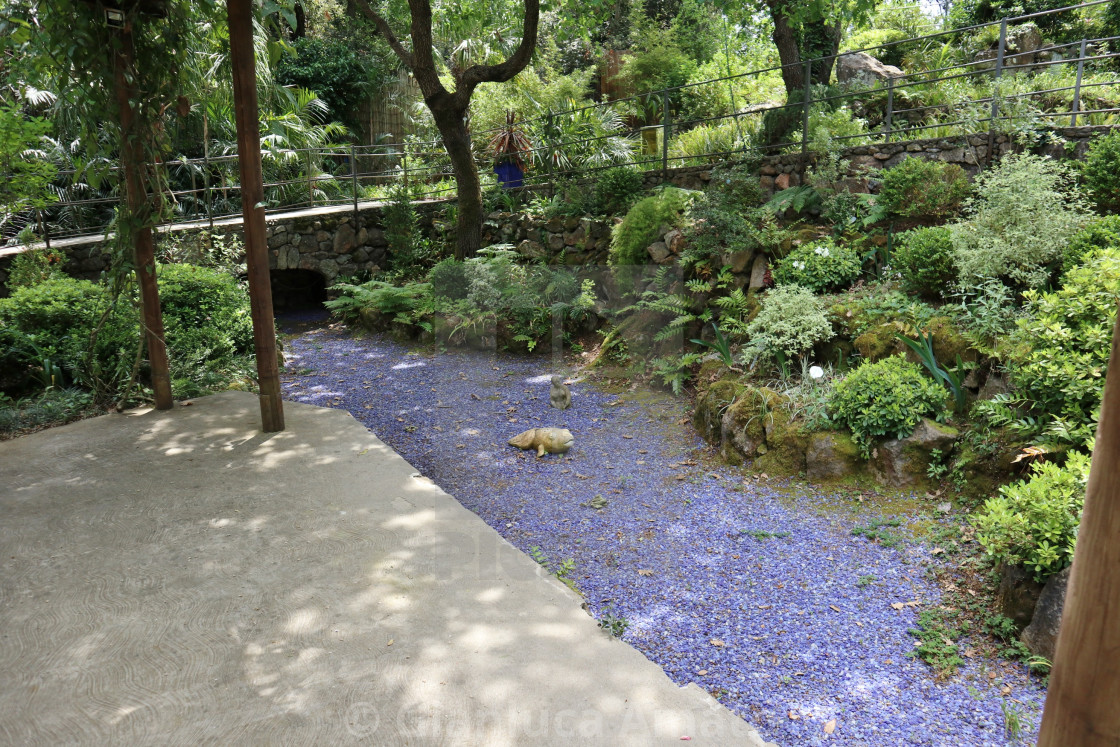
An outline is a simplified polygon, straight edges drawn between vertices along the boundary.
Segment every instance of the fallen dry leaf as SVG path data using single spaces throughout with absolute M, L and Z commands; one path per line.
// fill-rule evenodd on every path
M 653 576 L 654 572 L 649 569 L 639 569 L 637 573 L 641 576 Z
M 837 612 L 842 612 L 842 610 L 836 606 L 834 605 L 829 605 L 830 609 L 831 609 Z
M 893 609 L 900 610 L 904 609 L 906 607 L 917 607 L 921 603 L 917 600 L 912 600 L 907 602 L 895 602 L 890 605 Z
M 708 674 L 708 670 L 704 669 L 697 671 L 697 675 L 703 676 Z
M 1008 685 L 1004 685 L 1000 691 L 1002 695 L 1008 695 L 1012 692 L 1012 688 Z
M 798 720 L 800 717 L 796 712 L 791 710 L 788 715 L 790 720 Z
M 725 643 L 719 639 L 711 639 L 710 644 L 716 647 L 724 647 Z
M 837 720 L 835 718 L 830 720 L 824 724 L 823 729 L 826 734 L 832 734 L 835 730 L 837 724 Z

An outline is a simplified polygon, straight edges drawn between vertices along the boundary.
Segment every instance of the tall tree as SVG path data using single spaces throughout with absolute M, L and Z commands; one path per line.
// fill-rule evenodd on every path
M 514 52 L 503 62 L 496 64 L 476 64 L 464 67 L 453 65 L 450 71 L 454 80 L 454 91 L 449 91 L 440 79 L 435 58 L 432 33 L 433 15 L 430 0 L 409 0 L 411 49 L 407 49 L 397 37 L 384 17 L 373 9 L 366 0 L 354 0 L 359 10 L 376 25 L 378 30 L 415 79 L 438 129 L 452 164 L 458 192 L 458 231 L 456 256 L 461 259 L 474 255 L 481 246 L 482 196 L 478 172 L 472 153 L 467 117 L 471 96 L 479 84 L 486 82 L 504 82 L 513 78 L 529 63 L 536 45 L 539 16 L 539 0 L 524 0 L 524 18 L 520 42 Z
M 761 0 L 773 23 L 773 38 L 782 68 L 782 76 L 789 100 L 799 100 L 805 85 L 804 74 L 804 61 L 818 59 L 811 65 L 810 82 L 814 84 L 827 85 L 831 77 L 843 30 L 846 25 L 867 19 L 879 0 L 849 0 L 845 2 L 833 2 L 822 0 L 796 3 L 792 0 Z

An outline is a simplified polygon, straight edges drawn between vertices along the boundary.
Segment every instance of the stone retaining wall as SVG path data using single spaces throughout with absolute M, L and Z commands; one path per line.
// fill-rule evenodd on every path
M 383 206 L 363 206 L 357 213 L 339 208 L 271 216 L 267 221 L 270 268 L 276 270 L 299 269 L 319 272 L 328 284 L 340 276 L 383 268 L 387 260 L 387 242 L 384 235 Z M 610 235 L 611 219 L 568 217 L 545 220 L 522 213 L 493 212 L 487 217 L 482 244 L 513 243 L 522 254 L 554 263 L 579 264 L 605 264 Z M 850 187 L 857 191 L 875 188 L 867 173 L 895 165 L 907 157 L 920 157 L 958 164 L 972 175 L 988 160 L 989 135 L 977 135 L 855 146 L 842 153 L 851 162 Z M 815 155 L 795 153 L 765 157 L 759 163 L 760 186 L 765 194 L 801 184 L 807 167 L 815 160 Z M 1053 141 L 1033 150 L 1060 158 L 1082 158 L 1091 139 L 1112 129 L 1088 126 L 1050 129 Z M 66 273 L 96 280 L 107 264 L 99 239 L 65 245 L 62 250 L 67 254 Z M 645 172 L 645 185 L 650 188 L 666 181 L 684 188 L 703 189 L 712 179 L 712 164 Z M 991 135 L 991 150 L 997 157 L 1026 149 L 1007 135 Z M 424 231 L 430 232 L 435 214 L 444 208 L 446 201 L 416 203 Z M 0 254 L 0 295 L 6 295 L 7 270 L 13 254 Z M 240 225 L 217 226 L 214 233 L 241 235 Z M 177 230 L 203 231 L 206 226 Z

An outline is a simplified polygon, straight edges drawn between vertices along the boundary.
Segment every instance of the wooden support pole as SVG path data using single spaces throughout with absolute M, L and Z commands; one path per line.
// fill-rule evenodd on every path
M 284 430 L 284 422 L 266 241 L 261 158 L 252 22 L 251 0 L 227 0 L 227 6 L 237 134 L 246 256 L 260 395 L 262 430 L 267 433 Z
M 153 231 L 149 225 L 133 231 L 133 252 L 142 310 L 142 321 L 147 349 L 156 408 L 161 411 L 173 408 L 168 359 L 157 283 Z M 116 94 L 119 112 L 121 136 L 120 163 L 124 178 L 127 203 L 133 221 L 151 211 L 150 199 L 139 171 L 144 167 L 142 150 L 138 141 L 147 134 L 135 132 L 135 118 L 131 103 L 133 91 L 129 81 L 135 61 L 131 28 L 127 26 L 118 31 L 119 45 L 114 54 L 114 71 Z
M 1084 507 L 1066 597 L 1038 745 L 1042 747 L 1115 747 L 1120 744 L 1120 565 L 1120 317 L 1113 331 L 1110 359 Z

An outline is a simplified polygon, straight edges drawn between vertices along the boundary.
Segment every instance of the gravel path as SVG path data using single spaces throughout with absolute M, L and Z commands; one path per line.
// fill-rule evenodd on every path
M 643 390 L 611 392 L 587 382 L 572 385 L 573 407 L 561 413 L 548 407 L 548 359 L 460 351 L 432 356 L 383 339 L 359 337 L 294 318 L 288 324 L 286 399 L 348 410 L 399 453 L 523 551 L 545 557 L 554 569 L 571 560 L 569 573 L 596 617 L 628 621 L 624 638 L 680 683 L 696 682 L 770 738 L 784 745 L 997 745 L 1033 743 L 1045 691 L 1016 664 L 974 658 L 950 682 L 937 682 L 924 662 L 908 657 L 918 610 L 940 600 L 925 571 L 931 548 L 915 540 L 890 548 L 851 535 L 851 529 L 883 516 L 885 509 L 841 495 L 821 495 L 776 481 L 759 480 L 716 462 L 688 424 L 686 400 Z M 510 436 L 539 425 L 567 427 L 576 437 L 569 455 L 541 458 L 505 445 Z M 1021 739 L 1008 738 L 1004 709 L 1021 713 Z M 890 605 L 917 601 L 899 610 Z

